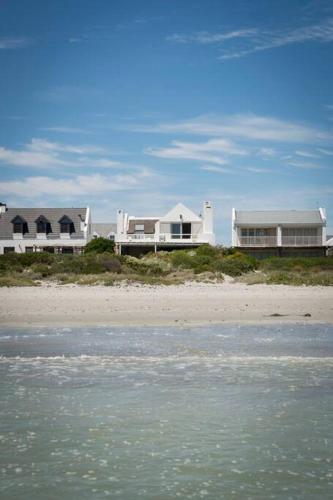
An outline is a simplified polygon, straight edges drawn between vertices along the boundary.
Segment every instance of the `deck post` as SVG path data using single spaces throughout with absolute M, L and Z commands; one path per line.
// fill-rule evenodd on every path
M 277 246 L 280 247 L 282 246 L 282 230 L 281 226 L 277 226 Z

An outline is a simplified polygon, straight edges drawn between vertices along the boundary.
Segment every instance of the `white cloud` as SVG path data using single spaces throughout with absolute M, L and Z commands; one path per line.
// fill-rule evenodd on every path
M 329 150 L 324 148 L 317 148 L 317 151 L 323 154 L 328 156 L 332 156 L 333 154 L 333 150 Z
M 90 134 L 92 133 L 88 130 L 79 128 L 64 126 L 55 126 L 51 127 L 42 127 L 40 130 L 55 132 L 59 133 L 70 134 Z
M 11 50 L 24 48 L 31 44 L 31 40 L 25 37 L 1 37 L 0 40 L 0 50 Z
M 95 157 L 96 155 L 100 156 L 106 152 L 103 148 L 87 145 L 82 145 L 76 146 L 51 142 L 45 139 L 33 138 L 29 144 L 27 144 L 23 150 L 11 150 L 0 146 L 0 163 L 20 167 L 24 167 L 40 169 L 60 167 L 70 167 L 77 168 L 81 167 L 104 168 L 117 168 L 122 166 L 120 162 L 116 162 L 106 158 Z
M 167 37 L 168 41 L 179 43 L 185 43 L 210 44 L 219 44 L 231 39 L 251 37 L 257 33 L 258 29 L 242 29 L 223 33 L 211 33 L 203 31 L 204 32 L 198 32 L 191 35 L 174 34 Z
M 302 169 L 322 169 L 325 168 L 321 166 L 316 164 L 304 161 L 291 161 L 287 164 L 290 166 L 291 166 Z
M 201 170 L 221 174 L 237 174 L 237 172 L 233 170 L 212 165 L 205 165 L 201 167 Z
M 295 153 L 298 157 L 299 156 L 306 158 L 317 158 L 321 157 L 317 154 L 302 150 L 296 150 Z
M 89 145 L 79 146 L 70 145 L 53 142 L 51 142 L 46 139 L 36 138 L 32 138 L 30 143 L 26 145 L 27 149 L 34 151 L 43 151 L 64 152 L 81 155 L 84 154 L 105 154 L 106 150 L 103 148 Z
M 312 127 L 305 124 L 283 120 L 273 117 L 261 116 L 254 114 L 237 114 L 228 116 L 209 115 L 205 115 L 179 122 L 169 123 L 162 123 L 151 126 L 132 126 L 127 129 L 139 132 L 146 132 L 165 133 L 170 134 L 175 133 L 190 134 L 206 136 L 229 136 L 238 137 L 249 140 L 260 140 L 276 142 L 295 143 L 313 143 L 327 141 L 331 141 L 333 138 L 332 134 L 317 128 Z
M 218 48 L 223 47 L 223 51 L 219 58 L 221 60 L 233 59 L 243 57 L 252 53 L 268 50 L 289 45 L 309 42 L 322 43 L 328 43 L 333 41 L 333 18 L 330 18 L 318 24 L 291 29 L 279 30 L 260 30 L 255 28 L 247 29 L 241 29 L 228 32 L 215 33 L 203 32 L 195 33 L 190 35 L 176 34 L 169 36 L 166 40 L 178 43 L 192 43 L 204 45 L 214 45 Z
M 226 139 L 212 139 L 202 143 L 192 143 L 177 141 L 172 141 L 172 146 L 164 148 L 146 148 L 145 153 L 152 156 L 168 159 L 180 159 L 201 161 L 205 161 L 222 165 L 228 162 L 224 156 L 233 155 L 244 155 L 247 153 L 245 149 L 238 148 L 230 141 Z
M 34 176 L 28 177 L 22 180 L 11 180 L 0 183 L 0 193 L 4 196 L 18 196 L 24 198 L 38 198 L 46 195 L 50 197 L 65 197 L 74 198 L 83 196 L 88 197 L 97 196 L 117 191 L 130 191 L 136 189 L 146 188 L 149 184 L 154 185 L 158 177 L 156 174 L 148 169 L 143 169 L 135 173 L 110 175 L 106 176 L 101 174 L 81 175 L 71 178 L 55 178 L 44 176 Z

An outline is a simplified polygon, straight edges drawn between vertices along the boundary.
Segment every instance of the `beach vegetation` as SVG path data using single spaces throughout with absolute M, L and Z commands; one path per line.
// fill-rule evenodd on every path
M 84 253 L 87 254 L 92 253 L 99 254 L 107 252 L 110 253 L 114 253 L 114 249 L 115 243 L 111 240 L 106 238 L 100 237 L 92 239 L 89 243 L 88 242 L 84 249 Z
M 325 286 L 333 285 L 333 257 L 293 258 L 271 258 L 260 260 L 232 249 L 204 245 L 196 249 L 188 249 L 151 253 L 139 258 L 123 255 L 117 255 L 109 251 L 101 252 L 90 252 L 79 255 L 54 254 L 44 253 L 21 254 L 11 253 L 0 256 L 0 275 L 2 286 L 15 286 L 36 284 L 49 281 L 64 284 L 76 283 L 82 285 L 112 285 L 121 282 L 151 284 L 174 284 L 195 281 L 214 283 L 222 282 L 225 275 L 248 284 L 260 284 L 320 285 Z

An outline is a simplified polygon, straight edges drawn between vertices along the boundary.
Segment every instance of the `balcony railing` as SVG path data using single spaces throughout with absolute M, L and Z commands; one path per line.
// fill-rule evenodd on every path
M 322 244 L 321 238 L 320 238 L 316 236 L 282 236 L 282 246 L 293 246 L 302 247 L 313 246 L 321 246 Z
M 244 246 L 254 247 L 252 246 L 261 247 L 272 247 L 277 246 L 277 240 L 276 236 L 244 236 L 246 237 L 241 237 L 239 238 L 240 246 Z
M 118 236 L 116 241 L 123 243 L 146 243 L 185 243 L 203 243 L 208 242 L 208 239 L 202 235 L 198 234 L 189 233 L 183 234 L 165 233 L 155 234 L 133 233 L 134 234 L 124 234 L 120 237 Z

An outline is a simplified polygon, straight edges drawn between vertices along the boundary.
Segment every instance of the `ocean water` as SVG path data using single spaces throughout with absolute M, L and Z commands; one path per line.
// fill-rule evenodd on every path
M 104 328 L 0 329 L 0 499 L 62 500 L 115 498 L 129 500 L 138 498 L 159 500 L 174 499 L 332 499 L 333 493 L 333 327 L 323 325 L 225 326 L 201 328 Z

